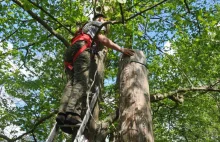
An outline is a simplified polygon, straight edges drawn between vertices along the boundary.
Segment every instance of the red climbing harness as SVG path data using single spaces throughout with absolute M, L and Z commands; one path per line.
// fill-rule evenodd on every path
M 71 41 L 71 46 L 78 41 L 84 41 L 87 43 L 81 47 L 76 53 L 73 58 L 72 62 L 64 62 L 65 67 L 69 68 L 71 71 L 73 68 L 73 64 L 79 55 L 88 48 L 91 47 L 92 40 L 90 36 L 87 34 L 80 32 L 82 33 L 76 32 L 79 33 L 78 35 L 74 37 Z

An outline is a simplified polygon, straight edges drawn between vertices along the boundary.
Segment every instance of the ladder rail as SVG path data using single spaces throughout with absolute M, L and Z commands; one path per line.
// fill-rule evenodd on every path
M 77 134 L 74 141 L 72 142 L 82 142 L 82 136 L 86 126 L 90 117 L 91 109 L 92 111 L 97 101 L 98 96 L 99 92 L 99 88 L 97 87 L 96 87 L 96 92 L 94 94 L 90 103 L 90 105 L 87 110 L 82 122 L 78 131 L 77 130 Z
M 55 123 L 46 141 L 47 142 L 53 142 L 53 141 L 59 130 L 59 128 L 57 124 L 58 123 Z

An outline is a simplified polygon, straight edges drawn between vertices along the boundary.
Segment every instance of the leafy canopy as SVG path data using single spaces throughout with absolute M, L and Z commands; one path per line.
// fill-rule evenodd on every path
M 111 25 L 108 37 L 121 46 L 141 50 L 146 54 L 148 63 L 150 91 L 152 96 L 160 93 L 164 98 L 156 101 L 152 103 L 154 130 L 155 140 L 163 142 L 168 141 L 213 141 L 220 140 L 220 129 L 219 125 L 220 107 L 219 65 L 220 57 L 220 27 L 219 23 L 220 19 L 220 6 L 218 1 L 206 0 L 182 0 L 178 1 L 164 0 L 150 0 L 146 1 L 138 0 L 130 0 L 124 1 L 120 4 L 116 1 L 104 0 L 97 4 L 81 0 L 49 0 L 45 1 L 31 0 L 2 0 L 0 4 L 0 77 L 1 90 L 0 101 L 0 121 L 2 125 L 0 127 L 0 140 L 18 139 L 21 140 L 36 139 L 40 141 L 45 140 L 54 122 L 54 118 L 65 83 L 63 68 L 62 54 L 77 28 L 81 26 L 87 21 L 93 12 L 95 5 L 107 10 L 106 14 L 109 20 L 120 21 L 118 24 Z M 106 117 L 113 110 L 116 104 L 118 95 L 114 90 L 119 58 L 119 54 L 110 50 L 108 54 L 105 74 L 106 80 L 103 97 L 106 102 L 102 102 L 103 111 L 102 118 Z M 10 136 L 6 134 L 6 126 L 16 126 L 27 134 L 18 136 L 16 130 L 10 132 Z M 173 95 L 180 95 L 184 96 L 184 103 L 180 104 L 178 99 L 171 99 Z M 171 92 L 179 92 L 166 96 L 165 94 Z M 57 139 L 62 139 L 65 135 L 61 134 Z M 185 91 L 177 91 L 185 87 Z M 113 102 L 107 98 L 113 98 Z

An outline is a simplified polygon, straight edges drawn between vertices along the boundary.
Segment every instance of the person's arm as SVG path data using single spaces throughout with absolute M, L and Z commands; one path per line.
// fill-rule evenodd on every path
M 113 42 L 104 35 L 100 34 L 98 34 L 97 38 L 100 43 L 109 48 L 113 49 L 122 53 L 126 55 L 130 56 L 134 55 L 134 51 L 130 49 L 124 48 L 121 47 Z

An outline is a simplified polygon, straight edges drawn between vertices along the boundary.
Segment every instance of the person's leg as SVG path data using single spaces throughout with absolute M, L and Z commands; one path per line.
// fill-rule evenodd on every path
M 56 120 L 58 124 L 64 124 L 64 123 L 66 116 L 66 108 L 72 91 L 73 80 L 72 82 L 73 76 L 73 71 L 68 70 L 70 69 L 65 69 L 67 70 L 64 72 L 66 72 L 67 80 L 68 80 L 63 92 L 63 94 L 60 102 L 60 106 L 58 112 L 58 116 L 57 114 Z
M 87 104 L 82 104 L 86 98 L 86 93 L 88 90 L 90 86 L 89 85 L 89 72 L 91 57 L 90 58 L 90 54 L 87 50 L 80 54 L 80 55 L 76 60 L 74 63 L 74 81 L 73 86 L 72 93 L 67 106 L 66 113 L 69 114 L 66 119 L 68 123 L 72 124 L 76 124 L 80 122 L 82 117 L 83 117 L 81 114 L 84 105 L 85 107 L 86 105 Z
M 58 114 L 56 118 L 57 123 L 61 125 L 62 123 L 63 125 L 66 118 L 66 108 L 68 104 L 70 96 L 71 96 L 72 88 L 73 84 L 73 80 L 74 70 L 71 70 L 67 67 L 65 70 L 65 71 L 67 78 L 67 83 L 63 92 L 63 94 L 60 102 L 61 104 L 59 108 Z M 63 58 L 64 60 L 64 62 L 68 62 L 71 63 L 74 55 L 79 49 L 82 45 L 79 43 L 77 43 L 73 45 L 65 50 Z

